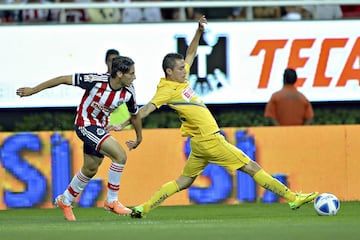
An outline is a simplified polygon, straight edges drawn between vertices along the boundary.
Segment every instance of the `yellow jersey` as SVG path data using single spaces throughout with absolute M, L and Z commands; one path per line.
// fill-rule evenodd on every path
M 155 95 L 150 102 L 158 108 L 165 104 L 166 104 L 177 112 L 182 123 L 181 128 L 181 135 L 190 137 L 201 136 L 207 136 L 217 132 L 220 130 L 212 114 L 198 95 L 190 86 L 188 78 L 190 67 L 187 63 L 185 66 L 187 74 L 186 82 L 182 83 L 166 80 L 166 78 L 161 78 L 156 91 Z

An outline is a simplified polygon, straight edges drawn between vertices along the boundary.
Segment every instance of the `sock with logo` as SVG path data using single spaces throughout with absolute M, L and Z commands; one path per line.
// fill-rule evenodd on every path
M 287 201 L 292 202 L 295 200 L 296 194 L 293 192 L 287 187 L 262 169 L 256 173 L 253 177 L 253 178 L 256 182 L 258 184 L 266 189 L 271 191 L 276 194 L 286 199 Z
M 87 185 L 91 178 L 85 176 L 80 170 L 73 178 L 68 186 L 68 188 L 64 191 L 63 196 L 64 194 L 64 200 L 63 200 L 65 205 L 71 205 L 76 197 L 83 191 L 86 185 Z
M 156 192 L 154 194 L 148 201 L 143 204 L 142 205 L 144 209 L 144 212 L 142 213 L 146 214 L 150 211 L 154 209 L 162 203 L 166 199 L 174 194 L 179 191 L 179 188 L 175 180 L 170 182 L 166 183 L 160 187 L 160 189 Z

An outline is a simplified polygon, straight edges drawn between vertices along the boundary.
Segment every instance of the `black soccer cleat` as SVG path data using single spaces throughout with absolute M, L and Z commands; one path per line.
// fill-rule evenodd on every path
M 131 215 L 130 213 L 131 218 L 141 218 L 145 217 L 143 215 L 143 207 L 141 206 L 137 206 L 131 209 L 132 210 Z

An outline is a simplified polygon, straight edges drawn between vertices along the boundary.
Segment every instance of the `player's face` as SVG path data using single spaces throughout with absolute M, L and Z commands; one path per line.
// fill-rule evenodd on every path
M 123 85 L 128 87 L 129 86 L 130 86 L 132 82 L 136 79 L 135 72 L 135 68 L 133 64 L 130 68 L 129 72 L 122 75 L 121 79 L 120 80 Z
M 172 68 L 171 74 L 171 78 L 173 81 L 180 82 L 184 82 L 186 78 L 186 76 L 185 61 L 183 59 L 179 59 L 177 60 L 175 65 L 173 70 Z

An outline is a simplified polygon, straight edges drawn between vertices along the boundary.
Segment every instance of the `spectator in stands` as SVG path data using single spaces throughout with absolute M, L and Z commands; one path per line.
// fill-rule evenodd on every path
M 344 16 L 343 15 L 340 5 L 333 4 L 329 5 L 308 5 L 302 6 L 302 15 L 304 19 L 325 20 L 340 19 Z
M 189 19 L 195 19 L 195 20 L 199 19 L 203 16 L 205 16 L 208 18 L 206 19 L 217 20 L 232 19 L 233 17 L 233 8 L 228 8 L 224 7 L 214 8 L 211 7 L 207 8 L 193 8 L 193 15 L 189 17 L 191 18 Z
M 282 89 L 272 94 L 270 101 L 266 105 L 264 116 L 270 119 L 273 125 L 277 126 L 282 125 L 310 125 L 313 119 L 314 115 L 311 103 L 309 101 L 303 94 L 298 91 L 294 85 L 297 80 L 297 74 L 295 70 L 288 67 L 284 72 L 283 77 L 283 84 L 284 84 Z
M 274 6 L 270 6 L 268 7 L 252 7 L 253 18 L 256 19 L 279 19 L 281 15 L 280 14 L 280 7 Z M 239 7 L 233 9 L 233 13 L 232 14 L 234 19 L 245 19 L 246 17 L 246 7 Z
M 59 20 L 61 23 L 83 23 L 88 21 L 87 11 L 84 9 L 65 9 L 65 11 L 61 11 L 60 13 Z M 55 0 L 56 2 L 69 3 L 84 3 L 92 1 L 90 0 Z
M 194 15 L 193 12 L 193 8 L 185 8 L 183 13 L 181 8 L 162 8 L 161 11 L 162 16 L 163 20 L 167 20 L 184 21 L 188 19 L 193 19 Z M 163 0 L 166 1 L 172 1 L 170 0 Z
M 159 22 L 163 21 L 162 15 L 161 13 L 161 9 L 157 7 L 149 7 L 145 8 L 125 8 L 122 13 L 122 22 Z M 138 1 L 145 1 L 143 0 L 133 0 L 133 2 Z M 124 0 L 124 2 L 130 2 L 130 0 Z
M 8 10 L 0 10 L 0 23 L 11 23 L 17 20 L 18 11 Z M 19 3 L 19 1 L 17 0 L 0 0 L 0 4 L 10 4 Z
M 161 13 L 163 20 L 169 21 L 167 20 L 181 20 L 180 17 L 180 9 L 178 8 L 163 8 L 161 9 Z M 163 2 L 168 1 L 166 2 L 170 2 L 173 0 L 163 0 Z
M 58 22 L 59 20 L 59 10 L 55 9 L 23 9 L 18 12 L 18 20 L 19 22 L 28 23 L 39 23 L 54 22 Z M 51 3 L 50 1 L 44 0 L 25 0 L 24 3 L 35 4 L 42 4 Z
M 299 6 L 284 6 L 286 7 L 281 7 L 281 15 L 283 20 L 301 20 L 302 18 L 302 8 Z
M 91 9 L 87 9 L 88 22 L 92 23 L 116 23 L 121 22 L 121 14 L 120 9 L 114 8 L 89 8 Z M 111 2 L 111 0 L 92 0 L 92 2 L 97 3 L 102 3 Z
M 343 18 L 360 18 L 360 5 L 341 5 L 341 7 L 343 14 Z

